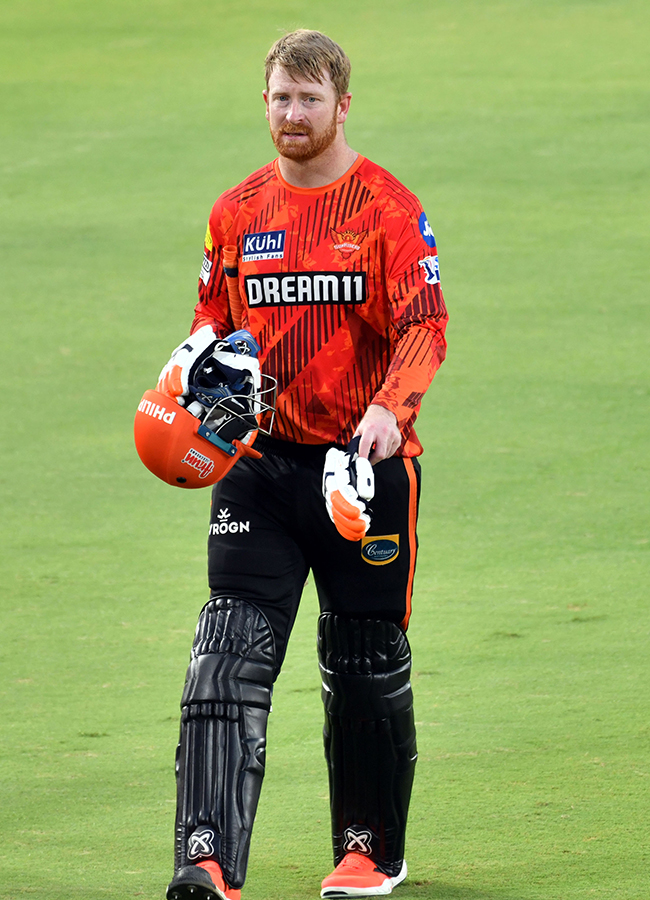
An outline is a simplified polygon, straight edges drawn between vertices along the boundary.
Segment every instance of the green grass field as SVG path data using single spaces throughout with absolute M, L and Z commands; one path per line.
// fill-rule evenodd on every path
M 0 5 L 0 334 L 4 372 L 1 466 L 0 899 L 161 900 L 171 869 L 178 704 L 196 616 L 207 596 L 204 564 L 209 493 L 176 491 L 153 479 L 135 456 L 130 429 L 137 402 L 190 325 L 207 216 L 215 197 L 272 156 L 261 100 L 263 57 L 282 29 L 318 27 L 342 43 L 353 61 L 353 107 L 347 131 L 352 146 L 392 171 L 420 196 L 437 236 L 450 319 L 448 358 L 426 399 L 418 429 L 425 446 L 420 559 L 411 631 L 420 753 L 408 840 L 409 881 L 394 894 L 402 900 L 647 900 L 649 894 L 650 766 L 648 564 L 649 189 L 650 8 L 634 0 L 446 0 L 268 1 L 124 0 L 1 0 Z M 317 601 L 309 585 L 274 698 L 267 772 L 244 900 L 308 900 L 331 865 L 315 636 Z

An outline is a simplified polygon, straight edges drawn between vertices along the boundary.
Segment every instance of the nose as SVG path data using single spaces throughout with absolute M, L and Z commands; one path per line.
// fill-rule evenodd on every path
M 286 114 L 286 120 L 292 123 L 297 123 L 303 120 L 303 111 L 299 100 L 292 100 Z

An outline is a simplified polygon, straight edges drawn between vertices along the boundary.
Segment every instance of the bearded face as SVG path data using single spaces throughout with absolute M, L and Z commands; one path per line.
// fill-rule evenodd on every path
M 314 159 L 329 149 L 342 135 L 342 128 L 349 106 L 350 94 L 339 96 L 328 73 L 324 69 L 322 81 L 295 78 L 278 65 L 270 75 L 267 90 L 263 92 L 267 107 L 266 114 L 274 144 L 279 154 L 286 159 L 298 162 L 304 162 Z
M 305 121 L 298 124 L 294 124 L 286 121 L 275 128 L 270 124 L 271 135 L 275 146 L 280 155 L 295 161 L 308 161 L 318 156 L 328 148 L 335 140 L 337 133 L 337 109 L 335 108 L 329 121 L 319 126 Z

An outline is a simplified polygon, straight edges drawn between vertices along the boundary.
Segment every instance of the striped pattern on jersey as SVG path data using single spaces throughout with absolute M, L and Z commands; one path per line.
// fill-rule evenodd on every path
M 210 216 L 193 330 L 210 322 L 222 336 L 233 330 L 225 276 L 221 260 L 224 246 L 237 246 L 239 290 L 243 307 L 242 327 L 248 328 L 261 346 L 262 370 L 278 379 L 278 398 L 273 437 L 303 443 L 348 442 L 371 401 L 394 411 L 403 436 L 400 455 L 417 456 L 422 450 L 413 429 L 421 400 L 445 354 L 446 311 L 437 273 L 437 249 L 419 200 L 392 175 L 361 156 L 343 178 L 323 188 L 307 190 L 293 188 L 282 179 L 276 160 L 218 198 Z

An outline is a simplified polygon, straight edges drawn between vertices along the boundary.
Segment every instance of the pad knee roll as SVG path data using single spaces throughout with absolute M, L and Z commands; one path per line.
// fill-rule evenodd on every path
M 417 752 L 410 680 L 411 656 L 406 634 L 395 623 L 382 620 L 348 619 L 328 613 L 319 619 L 318 647 L 325 715 L 324 740 L 329 773 L 334 859 L 337 865 L 345 854 L 352 851 L 367 855 L 392 878 L 398 874 L 404 857 L 405 830 Z
M 177 757 L 177 803 L 175 869 L 208 858 L 217 859 L 230 887 L 240 888 L 245 878 L 251 834 L 265 768 L 266 728 L 275 669 L 274 639 L 267 620 L 258 610 L 242 600 L 219 598 L 210 601 L 203 609 L 197 627 L 181 703 L 181 731 Z

